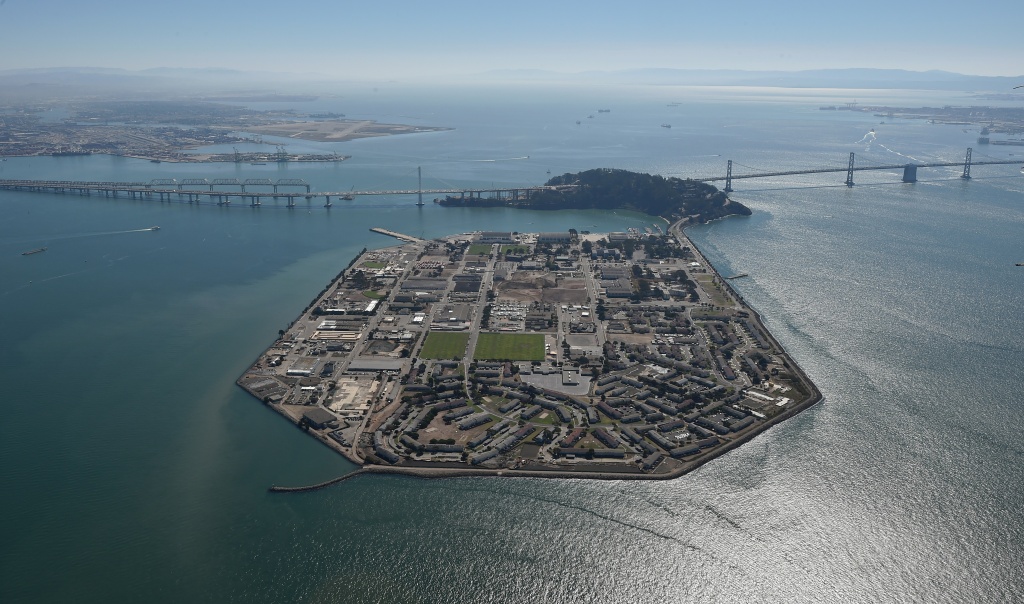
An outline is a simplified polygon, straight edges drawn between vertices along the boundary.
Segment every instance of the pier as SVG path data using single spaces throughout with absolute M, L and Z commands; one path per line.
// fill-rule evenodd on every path
M 370 231 L 392 237 L 406 243 L 421 243 L 426 240 L 393 231 L 380 227 L 371 227 Z

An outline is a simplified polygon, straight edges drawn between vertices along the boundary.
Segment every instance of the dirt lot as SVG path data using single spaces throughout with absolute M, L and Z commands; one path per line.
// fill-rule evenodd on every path
M 585 281 L 581 279 L 564 279 L 557 281 L 549 275 L 535 272 L 516 272 L 511 280 L 502 282 L 497 286 L 500 297 L 528 303 L 541 302 L 564 304 L 581 304 L 586 302 L 587 294 Z
M 608 336 L 608 340 L 614 342 L 622 342 L 628 344 L 650 344 L 653 339 L 653 334 L 612 334 Z
M 425 428 L 419 431 L 421 442 L 426 443 L 433 439 L 454 439 L 457 444 L 464 444 L 473 437 L 478 435 L 486 430 L 492 424 L 488 424 L 466 431 L 458 430 L 458 421 L 454 421 L 451 425 L 446 425 L 443 421 L 442 417 L 447 411 L 438 414 L 430 424 Z
M 551 288 L 542 290 L 542 302 L 565 304 L 582 304 L 586 302 L 587 296 L 587 289 L 582 289 Z

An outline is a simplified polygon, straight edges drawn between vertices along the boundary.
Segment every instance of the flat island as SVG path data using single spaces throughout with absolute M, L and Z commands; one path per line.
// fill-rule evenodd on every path
M 793 416 L 822 399 L 819 391 L 765 328 L 758 317 L 681 232 L 688 219 L 681 216 L 664 232 L 661 224 L 604 235 L 576 230 L 550 233 L 476 232 L 427 241 L 403 235 L 404 245 L 363 252 L 341 272 L 238 380 L 240 386 L 366 471 L 431 476 L 487 475 L 630 479 L 674 478 L 742 444 L 772 425 Z M 671 212 L 691 212 L 684 204 Z

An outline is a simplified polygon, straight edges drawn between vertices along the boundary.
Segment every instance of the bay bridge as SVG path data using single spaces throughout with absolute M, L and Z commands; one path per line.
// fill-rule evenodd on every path
M 418 205 L 424 205 L 421 197 L 425 194 L 458 196 L 464 198 L 478 198 L 487 195 L 492 198 L 515 200 L 527 199 L 537 192 L 574 188 L 576 185 L 502 188 L 452 188 L 392 190 L 339 191 L 313 192 L 311 184 L 301 179 L 280 179 L 276 181 L 268 179 L 220 179 L 187 178 L 183 179 L 156 179 L 146 182 L 64 181 L 0 179 L 0 190 L 9 190 L 54 193 L 68 193 L 90 196 L 94 194 L 109 197 L 125 196 L 135 199 L 156 199 L 160 201 L 186 200 L 190 203 L 197 203 L 204 199 L 222 205 L 229 205 L 234 201 L 241 201 L 257 208 L 266 200 L 285 200 L 287 207 L 295 207 L 297 199 L 324 198 L 326 207 L 333 206 L 332 199 L 351 200 L 358 196 L 391 196 L 418 195 Z
M 284 200 L 289 208 L 295 207 L 297 199 L 323 198 L 328 209 L 332 206 L 332 199 L 351 200 L 358 196 L 395 196 L 418 195 L 417 205 L 423 205 L 423 195 L 448 195 L 471 199 L 486 196 L 494 199 L 527 200 L 538 192 L 571 189 L 577 185 L 507 187 L 503 188 L 422 188 L 422 173 L 418 168 L 419 184 L 418 189 L 392 190 L 362 190 L 313 192 L 311 184 L 301 179 L 287 178 L 275 180 L 260 178 L 240 180 L 235 178 L 162 178 L 144 182 L 69 181 L 0 179 L 0 190 L 8 190 L 118 197 L 122 195 L 135 199 L 179 200 L 197 204 L 202 200 L 228 206 L 234 201 L 257 207 L 267 200 Z M 827 173 L 846 173 L 845 186 L 854 187 L 854 171 L 903 171 L 901 182 L 910 183 L 917 182 L 917 169 L 940 167 L 962 167 L 961 179 L 970 179 L 972 166 L 987 165 L 1009 165 L 1021 163 L 1021 159 L 972 161 L 972 148 L 968 148 L 964 161 L 915 162 L 902 164 L 855 166 L 855 154 L 851 152 L 845 168 L 833 167 L 733 174 L 733 160 L 728 160 L 725 175 L 691 180 L 708 183 L 725 181 L 724 192 L 733 192 L 733 180 Z
M 976 161 L 972 160 L 973 149 L 968 147 L 964 161 L 948 162 L 915 162 L 900 164 L 859 166 L 855 166 L 855 153 L 850 152 L 848 164 L 845 168 L 827 168 L 792 170 L 767 172 L 757 172 L 733 175 L 733 160 L 728 160 L 726 176 L 699 179 L 694 179 L 703 182 L 726 182 L 723 191 L 727 193 L 733 191 L 732 181 L 738 179 L 762 178 L 823 173 L 837 173 L 846 172 L 845 184 L 849 187 L 854 187 L 854 171 L 880 171 L 903 170 L 901 182 L 908 183 L 917 182 L 917 169 L 922 168 L 945 167 L 962 167 L 961 179 L 971 179 L 971 167 L 977 165 L 1012 165 L 1020 163 L 1024 160 L 1019 159 L 1009 160 L 988 160 Z

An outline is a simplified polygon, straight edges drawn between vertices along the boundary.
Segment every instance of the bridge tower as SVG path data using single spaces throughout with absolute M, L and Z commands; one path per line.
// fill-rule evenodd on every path
M 967 180 L 971 179 L 971 175 L 970 173 L 971 169 L 972 157 L 972 148 L 967 148 L 963 171 L 961 178 Z
M 422 178 L 421 167 L 417 167 L 418 177 L 418 197 L 417 206 L 423 206 L 424 204 L 422 196 Z
M 727 165 L 726 183 L 723 192 L 728 193 L 733 191 L 732 184 L 732 167 L 733 161 L 729 159 Z
M 848 165 L 847 172 L 846 186 L 850 187 L 854 186 L 853 176 L 855 156 L 854 152 L 850 152 L 849 161 Z

